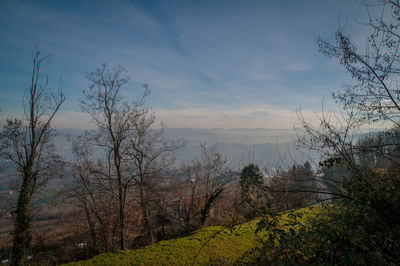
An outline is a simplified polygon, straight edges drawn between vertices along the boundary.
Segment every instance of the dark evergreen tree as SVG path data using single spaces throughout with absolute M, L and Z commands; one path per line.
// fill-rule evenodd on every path
M 242 169 L 240 176 L 240 184 L 242 196 L 248 193 L 251 187 L 258 187 L 264 184 L 263 176 L 258 166 L 254 164 L 250 164 L 248 165 Z

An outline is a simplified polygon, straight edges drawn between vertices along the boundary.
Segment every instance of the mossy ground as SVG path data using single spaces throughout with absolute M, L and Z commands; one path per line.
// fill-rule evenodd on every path
M 207 265 L 211 264 L 222 265 L 226 265 L 233 264 L 247 252 L 259 245 L 258 239 L 263 236 L 263 232 L 255 233 L 259 219 L 230 228 L 218 226 L 205 228 L 198 231 L 191 236 L 162 241 L 147 247 L 135 250 L 119 251 L 104 253 L 85 261 L 81 261 L 68 264 L 69 265 Z M 299 210 L 306 214 L 303 219 L 312 214 L 311 208 Z M 289 219 L 287 213 L 282 215 L 282 219 Z

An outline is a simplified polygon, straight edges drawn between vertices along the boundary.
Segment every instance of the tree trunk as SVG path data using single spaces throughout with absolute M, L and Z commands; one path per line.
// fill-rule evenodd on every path
M 153 244 L 155 242 L 151 220 L 149 212 L 149 201 L 143 188 L 144 187 L 140 187 L 141 204 L 142 210 L 143 220 L 144 232 L 146 233 L 146 237 L 148 240 L 150 244 Z
M 32 187 L 30 175 L 30 171 L 24 173 L 23 185 L 22 185 L 18 200 L 16 213 L 15 226 L 14 239 L 12 251 L 11 265 L 26 265 L 30 250 L 31 237 L 30 232 L 30 204 L 32 191 Z
M 92 247 L 95 252 L 98 253 L 97 242 L 96 230 L 95 226 L 95 222 L 91 214 L 90 213 L 89 207 L 84 203 L 84 208 L 87 219 L 88 225 L 90 230 L 90 234 L 92 239 Z
M 124 204 L 122 196 L 122 191 L 120 191 L 119 200 L 119 210 L 120 228 L 120 246 L 121 250 L 125 250 L 125 221 Z

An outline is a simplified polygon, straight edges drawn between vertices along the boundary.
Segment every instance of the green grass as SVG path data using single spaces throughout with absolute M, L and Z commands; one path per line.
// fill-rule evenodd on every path
M 67 264 L 70 265 L 206 265 L 210 264 L 227 265 L 232 264 L 238 259 L 242 257 L 246 252 L 259 245 L 258 239 L 262 236 L 262 232 L 255 234 L 255 231 L 259 218 L 230 229 L 218 226 L 205 228 L 198 231 L 191 236 L 162 241 L 147 247 L 139 249 L 126 251 L 116 251 L 101 254 L 88 260 Z M 312 214 L 312 210 L 308 208 L 299 210 L 304 213 L 303 219 Z M 288 219 L 287 213 L 282 215 L 282 219 Z

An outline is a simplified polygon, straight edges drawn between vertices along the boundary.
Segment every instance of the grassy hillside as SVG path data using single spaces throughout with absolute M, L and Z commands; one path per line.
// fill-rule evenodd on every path
M 221 264 L 225 265 L 233 263 L 247 252 L 259 244 L 257 240 L 262 236 L 262 232 L 255 234 L 258 220 L 255 220 L 229 229 L 222 227 L 209 227 L 198 231 L 191 236 L 181 238 L 162 241 L 150 246 L 140 249 L 128 251 L 117 251 L 101 254 L 89 260 L 67 264 L 70 265 L 172 265 L 190 265 Z M 289 217 L 285 214 L 281 217 L 286 220 Z M 300 211 L 310 213 L 310 209 Z

